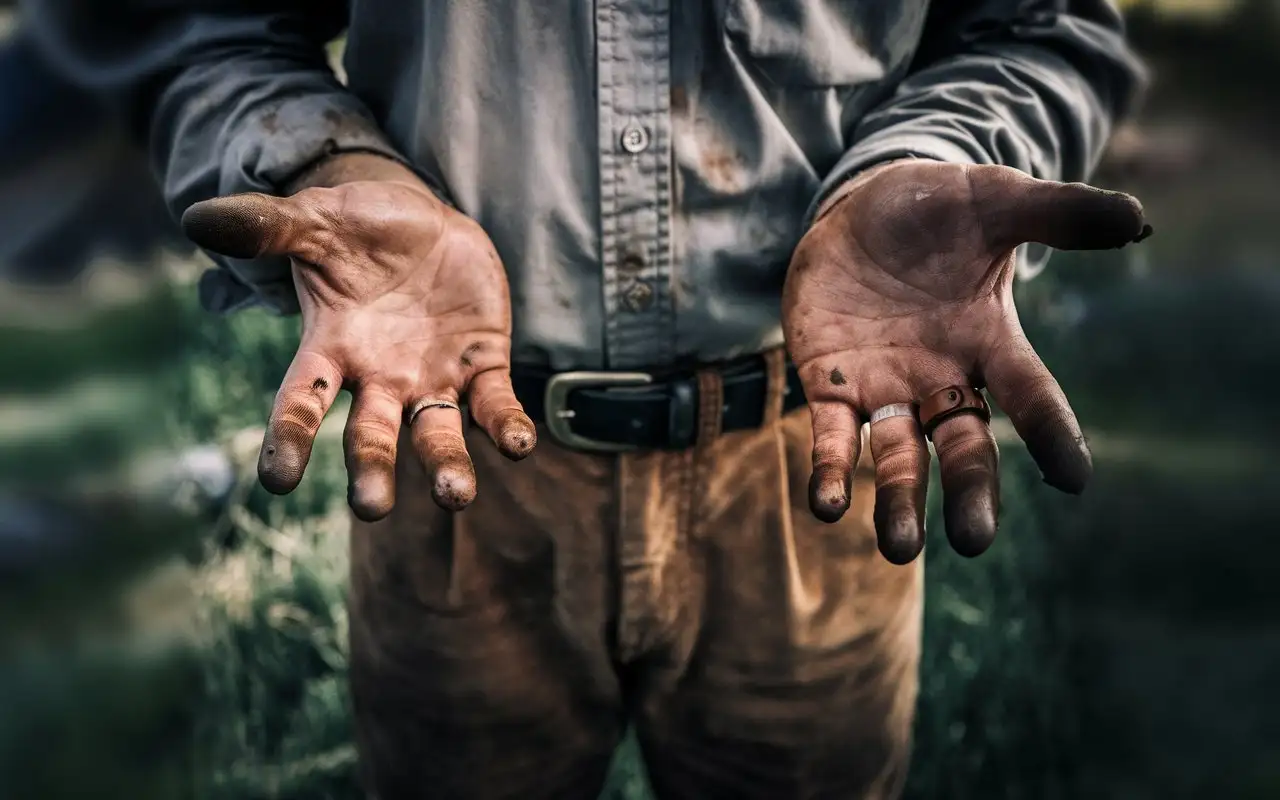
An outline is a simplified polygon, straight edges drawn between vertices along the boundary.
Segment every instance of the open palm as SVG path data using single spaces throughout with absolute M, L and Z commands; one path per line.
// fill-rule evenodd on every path
M 505 274 L 491 241 L 475 222 L 445 206 L 424 186 L 408 181 L 373 180 L 348 182 L 333 188 L 309 188 L 286 199 L 251 193 L 197 203 L 184 216 L 184 228 L 195 242 L 212 251 L 246 259 L 266 254 L 290 256 L 303 320 L 300 346 L 276 399 L 259 461 L 261 482 L 277 494 L 293 490 L 302 478 L 319 425 L 342 387 L 354 394 L 344 441 L 352 507 L 366 521 L 384 517 L 394 505 L 396 453 L 401 424 L 409 425 L 414 447 L 433 481 L 433 497 L 445 508 L 460 509 L 476 497 L 474 469 L 463 440 L 460 404 L 468 400 L 472 416 L 508 457 L 521 458 L 534 449 L 536 431 L 513 394 L 510 379 L 510 306 Z
M 784 292 L 783 321 L 789 354 L 797 365 L 813 415 L 815 446 L 810 505 L 819 518 L 837 520 L 849 506 L 852 469 L 858 458 L 861 425 L 877 409 L 898 404 L 917 405 L 949 387 L 988 389 L 1009 417 L 1051 485 L 1072 493 L 1082 490 L 1091 472 L 1091 457 L 1077 421 L 1061 389 L 1025 338 L 1013 300 L 1014 250 L 1023 242 L 1037 242 L 1061 249 L 1103 249 L 1123 246 L 1148 235 L 1140 204 L 1130 196 L 1086 186 L 1037 180 L 1010 168 L 908 160 L 885 165 L 861 176 L 825 207 L 794 253 Z M 996 533 L 998 501 L 998 449 L 982 414 L 955 414 L 931 431 L 940 464 L 947 535 L 957 551 L 972 556 L 985 550 Z M 924 544 L 923 520 L 929 453 L 919 421 L 913 416 L 893 416 L 872 425 L 871 442 L 877 477 L 875 519 L 881 550 L 891 560 L 902 564 L 916 557 Z

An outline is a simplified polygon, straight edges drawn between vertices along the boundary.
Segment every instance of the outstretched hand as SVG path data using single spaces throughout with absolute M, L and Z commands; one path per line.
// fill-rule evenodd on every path
M 274 403 L 259 460 L 259 476 L 266 489 L 279 494 L 291 492 L 302 479 L 319 426 L 341 388 L 350 390 L 353 400 L 344 438 L 350 505 L 359 518 L 370 521 L 387 516 L 395 501 L 395 462 L 401 425 L 409 425 L 413 446 L 432 482 L 433 498 L 452 511 L 466 507 L 477 493 L 474 469 L 464 443 L 460 405 L 466 399 L 473 417 L 508 458 L 521 459 L 533 450 L 537 433 L 513 393 L 510 377 L 511 320 L 508 288 L 503 268 L 489 238 L 475 222 L 445 205 L 408 170 L 374 156 L 353 156 L 326 172 L 334 185 L 309 187 L 287 198 L 245 193 L 195 204 L 183 215 L 183 228 L 196 245 L 237 259 L 273 255 L 290 257 L 302 316 L 302 340 Z
M 794 253 L 784 291 L 783 322 L 789 354 L 797 365 L 812 412 L 815 442 L 809 504 L 819 518 L 834 522 L 848 509 L 853 469 L 859 458 L 861 426 L 879 409 L 906 404 L 918 410 L 931 399 L 954 400 L 967 389 L 987 389 L 1011 421 L 1050 485 L 1074 494 L 1082 491 L 1092 472 L 1091 454 L 1067 398 L 1025 337 L 1013 302 L 1014 249 L 1031 241 L 1062 249 L 1112 249 L 1143 239 L 1151 232 L 1136 198 L 1083 185 L 1037 180 L 1008 167 L 960 165 L 913 159 L 889 163 L 866 172 L 829 199 Z M 970 557 L 987 549 L 996 534 L 999 495 L 997 446 L 983 414 L 962 412 L 944 416 L 931 433 L 940 466 L 946 533 L 955 550 Z M 923 549 L 925 501 L 930 456 L 919 418 L 913 414 L 884 417 L 871 425 L 870 442 L 876 467 L 875 523 L 881 552 L 894 563 L 911 562 Z

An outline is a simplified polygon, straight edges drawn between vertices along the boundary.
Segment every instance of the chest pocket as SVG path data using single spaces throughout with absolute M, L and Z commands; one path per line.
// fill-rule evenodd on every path
M 925 2 L 874 0 L 725 0 L 724 28 L 732 48 L 769 82 L 781 86 L 816 88 L 853 85 L 880 80 L 910 52 L 923 22 Z

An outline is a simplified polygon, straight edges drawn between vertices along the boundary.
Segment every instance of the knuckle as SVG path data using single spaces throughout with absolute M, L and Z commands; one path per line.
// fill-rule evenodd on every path
M 356 418 L 352 424 L 353 432 L 363 437 L 377 437 L 394 440 L 399 433 L 400 425 L 400 417 L 378 414 L 368 414 Z
M 815 459 L 813 473 L 821 476 L 825 479 L 837 479 L 851 472 L 853 467 L 848 459 L 840 456 L 829 455 Z
M 961 488 L 990 483 L 996 479 L 996 472 L 989 464 L 978 462 L 969 462 L 944 468 L 941 473 L 944 484 L 948 486 Z
M 380 420 L 362 422 L 353 426 L 349 441 L 352 454 L 358 461 L 394 463 L 396 452 L 396 439 L 390 425 Z
M 465 446 L 465 440 L 461 433 L 451 427 L 440 426 L 436 427 L 424 427 L 414 431 L 413 437 L 415 444 L 420 450 L 434 454 L 437 459 L 460 457 L 469 458 Z
M 323 419 L 323 412 L 314 395 L 305 395 L 301 396 L 291 393 L 282 398 L 271 421 L 272 428 L 295 428 L 307 432 L 312 432 L 318 429 Z
M 927 464 L 913 454 L 909 457 L 887 458 L 876 459 L 876 484 L 880 487 L 918 487 L 924 484 L 927 476 Z
M 876 454 L 877 460 L 889 463 L 907 462 L 913 464 L 918 461 L 925 451 L 920 443 L 912 440 L 903 440 L 880 445 Z
M 994 456 L 995 446 L 994 438 L 989 429 L 983 424 L 981 429 L 966 428 L 958 431 L 953 429 L 940 436 L 946 426 L 945 422 L 934 435 L 934 443 L 940 460 L 974 454 L 984 454 L 990 451 Z
M 909 489 L 913 490 L 922 486 L 924 482 L 921 476 L 911 473 L 894 473 L 886 475 L 879 476 L 877 480 L 877 486 L 882 489 Z

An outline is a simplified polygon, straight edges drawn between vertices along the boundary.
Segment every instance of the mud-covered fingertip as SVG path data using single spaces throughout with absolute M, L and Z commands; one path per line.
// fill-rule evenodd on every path
M 1154 231 L 1153 226 L 1148 223 L 1143 225 L 1142 229 L 1132 241 L 1134 243 L 1139 243 L 1153 235 Z
M 1091 452 L 1086 441 L 1082 437 L 1067 445 L 1048 449 L 1042 452 L 1032 449 L 1031 454 L 1041 470 L 1044 483 L 1066 494 L 1081 495 L 1091 479 L 1093 471 L 1093 464 Z
M 498 432 L 496 442 L 501 454 L 513 461 L 519 461 L 531 455 L 537 444 L 537 436 L 536 427 L 525 413 L 518 409 L 507 409 L 499 414 L 496 424 Z
M 1051 476 L 1047 474 L 1042 474 L 1042 481 L 1047 485 L 1063 493 L 1074 496 L 1078 496 L 1082 495 L 1087 486 L 1088 481 L 1087 477 L 1082 480 L 1074 477 L 1066 478 L 1059 476 Z
M 254 259 L 262 254 L 270 238 L 278 234 L 284 223 L 280 211 L 264 196 L 248 194 L 197 202 L 185 210 L 180 220 L 184 235 L 200 248 L 238 259 Z
M 923 492 L 914 487 L 892 486 L 879 486 L 876 491 L 873 521 L 879 550 L 888 561 L 896 565 L 905 565 L 914 560 L 923 550 L 925 538 L 923 508 L 924 499 Z
M 473 472 L 458 465 L 445 465 L 437 470 L 433 480 L 432 493 L 433 500 L 442 508 L 455 512 L 463 510 L 475 500 L 477 493 L 476 481 Z
M 1140 201 L 1132 195 L 1120 192 L 1094 190 L 1099 192 L 1093 197 L 1097 200 L 1088 206 L 1088 211 L 1081 213 L 1077 221 L 1083 228 L 1076 233 L 1084 242 L 1096 238 L 1097 245 L 1119 248 L 1140 240 L 1151 226 L 1146 222 L 1144 209 Z
M 269 435 L 260 450 L 257 468 L 259 481 L 265 490 L 274 495 L 286 495 L 292 492 L 300 483 L 309 451 L 305 454 L 300 454 L 295 447 L 283 447 Z
M 356 518 L 363 522 L 370 523 L 377 522 L 387 517 L 393 509 L 394 503 L 391 499 L 374 500 L 366 499 L 358 499 L 352 491 L 348 493 L 348 504 Z
M 348 504 L 356 518 L 363 522 L 376 522 L 385 518 L 391 513 L 395 502 L 394 473 L 373 470 L 354 478 L 348 486 Z
M 838 522 L 850 507 L 850 488 L 837 469 L 829 467 L 824 468 L 818 467 L 811 475 L 809 485 L 809 501 L 810 509 L 817 519 L 828 524 Z
M 990 497 L 980 490 L 968 494 L 946 505 L 944 522 L 948 539 L 954 551 L 963 557 L 974 558 L 987 551 L 995 540 L 998 529 L 998 512 Z
M 296 482 L 286 481 L 273 472 L 267 471 L 259 468 L 258 472 L 259 482 L 264 489 L 271 494 L 278 496 L 283 496 L 292 492 L 296 487 Z
M 913 518 L 896 515 L 876 522 L 878 547 L 883 557 L 891 563 L 899 566 L 909 564 L 919 556 L 924 546 L 924 538 L 918 525 Z

